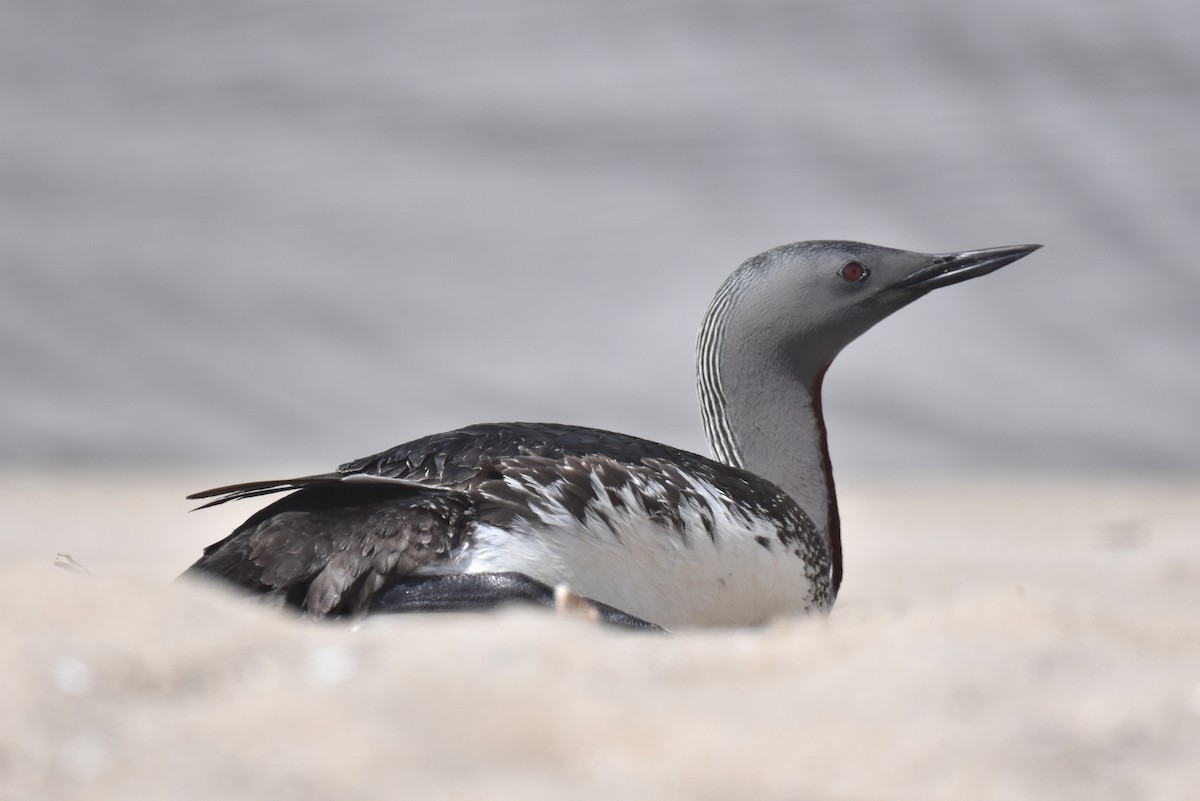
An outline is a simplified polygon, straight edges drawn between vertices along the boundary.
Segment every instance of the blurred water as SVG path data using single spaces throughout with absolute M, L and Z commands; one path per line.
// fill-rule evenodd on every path
M 692 385 L 692 338 L 712 291 L 740 260 L 774 245 L 805 238 L 848 238 L 934 251 L 1039 241 L 1047 249 L 993 276 L 937 293 L 879 327 L 845 353 L 825 384 L 834 456 L 840 471 L 1200 469 L 1200 268 L 1196 260 L 1200 214 L 1200 6 L 1182 2 L 869 2 L 850 4 L 615 0 L 606 4 L 418 2 L 6 2 L 0 8 L 0 460 L 7 463 L 301 461 L 317 469 L 427 433 L 481 420 L 536 419 L 598 425 L 704 450 Z

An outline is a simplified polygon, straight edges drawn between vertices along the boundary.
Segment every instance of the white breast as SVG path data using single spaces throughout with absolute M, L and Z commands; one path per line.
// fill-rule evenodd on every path
M 466 546 L 447 564 L 438 565 L 436 572 L 519 572 L 551 586 L 566 582 L 575 592 L 666 628 L 759 624 L 777 615 L 825 608 L 828 603 L 816 601 L 814 568 L 801 550 L 780 540 L 777 523 L 737 507 L 713 485 L 689 476 L 690 487 L 703 500 L 679 499 L 675 521 L 655 520 L 639 499 L 653 486 L 625 487 L 616 503 L 599 487 L 582 520 L 569 512 L 552 487 L 536 487 L 541 495 L 528 519 L 522 518 L 509 528 L 477 523 Z M 505 477 L 511 483 L 520 481 L 520 477 Z

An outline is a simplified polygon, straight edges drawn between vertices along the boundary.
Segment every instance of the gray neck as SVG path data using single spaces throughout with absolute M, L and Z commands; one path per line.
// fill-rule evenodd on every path
M 835 593 L 842 577 L 840 526 L 821 404 L 821 387 L 827 364 L 799 365 L 775 337 L 736 315 L 737 297 L 729 298 L 723 287 L 706 315 L 698 345 L 698 383 L 702 416 L 711 451 L 719 461 L 742 468 L 775 483 L 796 501 L 826 539 L 833 564 Z

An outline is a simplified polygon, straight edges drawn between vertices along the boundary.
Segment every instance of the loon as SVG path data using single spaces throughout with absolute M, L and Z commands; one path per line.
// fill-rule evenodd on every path
M 840 526 L 821 400 L 823 376 L 840 350 L 875 324 L 932 290 L 987 274 L 1034 252 L 1039 244 L 928 254 L 845 241 L 805 241 L 774 248 L 745 261 L 722 284 L 703 318 L 697 344 L 697 383 L 704 429 L 714 459 L 628 435 L 562 424 L 512 423 L 475 425 L 418 439 L 315 476 L 234 484 L 193 494 L 208 505 L 288 491 L 208 549 L 184 575 L 216 578 L 317 618 L 400 612 L 488 609 L 515 601 L 554 604 L 555 588 L 566 587 L 602 620 L 617 624 L 673 630 L 691 627 L 756 625 L 783 614 L 829 611 L 844 575 Z

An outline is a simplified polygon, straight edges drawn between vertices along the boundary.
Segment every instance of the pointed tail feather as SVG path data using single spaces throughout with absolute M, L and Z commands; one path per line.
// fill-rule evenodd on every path
M 197 507 L 195 511 L 234 501 L 265 495 L 296 490 L 308 487 L 338 483 L 383 483 L 422 489 L 435 489 L 426 485 L 406 480 L 361 473 L 346 474 L 338 472 L 278 480 L 263 480 L 227 485 L 194 493 L 187 496 L 188 500 L 214 499 Z

